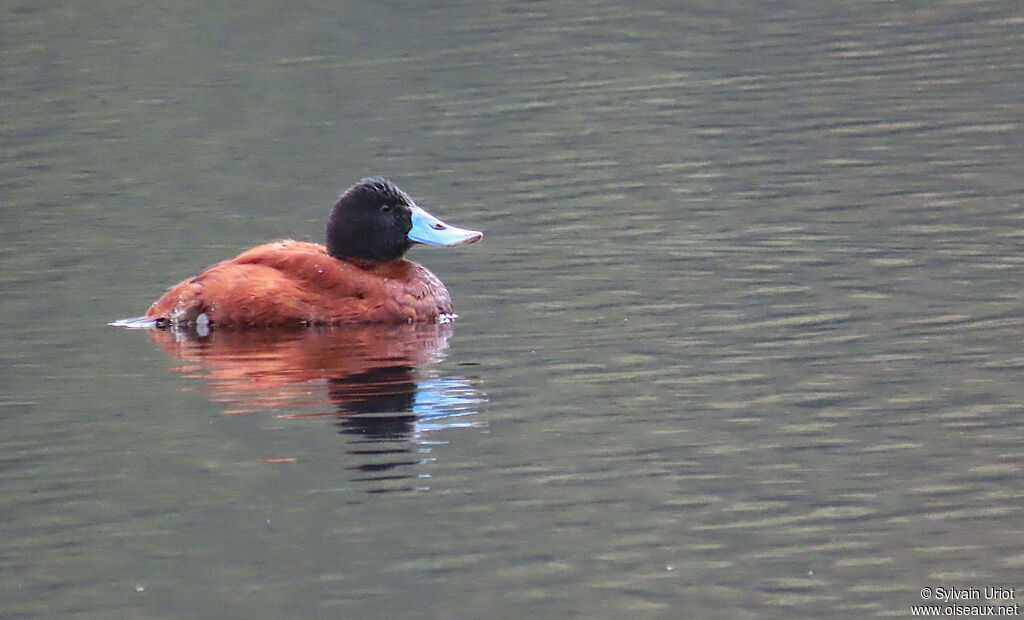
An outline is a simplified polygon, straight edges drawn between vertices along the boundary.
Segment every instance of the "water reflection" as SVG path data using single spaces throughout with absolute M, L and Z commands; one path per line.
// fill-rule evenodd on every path
M 452 324 L 417 325 L 241 331 L 212 331 L 202 335 L 193 331 L 149 330 L 150 336 L 164 351 L 185 363 L 171 369 L 198 380 L 214 401 L 224 403 L 228 414 L 244 414 L 276 409 L 278 419 L 335 417 L 337 430 L 348 438 L 347 452 L 360 458 L 347 469 L 357 472 L 356 482 L 398 481 L 399 485 L 372 491 L 424 489 L 422 465 L 429 461 L 433 443 L 424 436 L 432 430 L 479 426 L 473 417 L 482 398 L 467 378 L 442 375 L 430 366 L 442 359 L 453 331 Z

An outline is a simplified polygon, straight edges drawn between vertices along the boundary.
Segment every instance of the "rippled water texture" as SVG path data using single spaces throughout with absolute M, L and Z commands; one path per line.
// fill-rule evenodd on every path
M 1024 260 L 1024 97 L 1024 10 L 1018 1 L 785 2 L 299 3 L 5 2 L 0 26 L 0 496 L 0 615 L 12 618 L 383 618 L 638 617 L 691 618 L 908 617 L 923 587 L 1004 585 L 1024 592 Z M 166 287 L 248 247 L 280 237 L 320 241 L 328 209 L 340 190 L 366 174 L 388 174 L 426 209 L 453 225 L 486 231 L 475 246 L 410 252 L 448 284 L 460 317 L 454 324 L 422 328 L 183 334 L 109 328 L 108 321 L 140 314 Z

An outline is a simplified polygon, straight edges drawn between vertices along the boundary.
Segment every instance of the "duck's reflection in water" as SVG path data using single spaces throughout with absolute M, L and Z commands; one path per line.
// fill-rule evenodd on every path
M 483 399 L 466 378 L 442 375 L 429 367 L 443 358 L 453 329 L 451 324 L 341 327 L 336 328 L 234 331 L 211 331 L 202 336 L 195 332 L 150 330 L 151 337 L 169 354 L 186 362 L 173 370 L 199 380 L 214 400 L 226 404 L 226 413 L 237 414 L 275 410 L 279 418 L 290 419 L 335 417 L 337 430 L 349 438 L 347 452 L 359 458 L 347 468 L 357 473 L 354 481 L 387 484 L 371 492 L 429 488 L 427 466 L 433 459 L 429 431 L 480 425 L 472 418 Z

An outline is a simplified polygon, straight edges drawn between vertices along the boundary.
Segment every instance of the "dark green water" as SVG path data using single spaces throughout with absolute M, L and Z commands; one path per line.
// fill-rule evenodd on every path
M 0 57 L 0 602 L 4 618 L 110 618 L 909 617 L 923 587 L 1024 587 L 1024 95 L 1024 11 L 1018 2 L 652 2 L 637 8 L 602 2 L 450 3 L 249 3 L 1 2 Z M 411 252 L 446 282 L 461 316 L 452 327 L 429 333 L 311 333 L 233 341 L 153 341 L 147 333 L 106 327 L 107 321 L 140 314 L 168 286 L 246 248 L 277 237 L 320 240 L 327 211 L 339 191 L 366 174 L 388 174 L 436 216 L 487 233 L 479 246 Z

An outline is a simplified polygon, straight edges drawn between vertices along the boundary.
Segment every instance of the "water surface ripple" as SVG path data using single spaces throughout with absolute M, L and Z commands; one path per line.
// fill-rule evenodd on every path
M 1023 293 L 1024 44 L 1020 6 L 1014 1 L 686 3 L 531 2 L 489 6 L 456 3 L 247 5 L 9 2 L 0 31 L 0 227 L 0 420 L 0 599 L 11 618 L 646 617 L 907 617 L 924 587 L 1005 585 L 1024 592 Z M 445 280 L 461 318 L 436 335 L 291 336 L 269 342 L 172 339 L 105 326 L 109 320 L 141 314 L 165 287 L 247 247 L 281 236 L 318 241 L 335 193 L 365 174 L 387 174 L 443 219 L 487 233 L 479 246 L 410 253 Z M 372 347 L 391 338 L 402 346 L 381 354 Z

